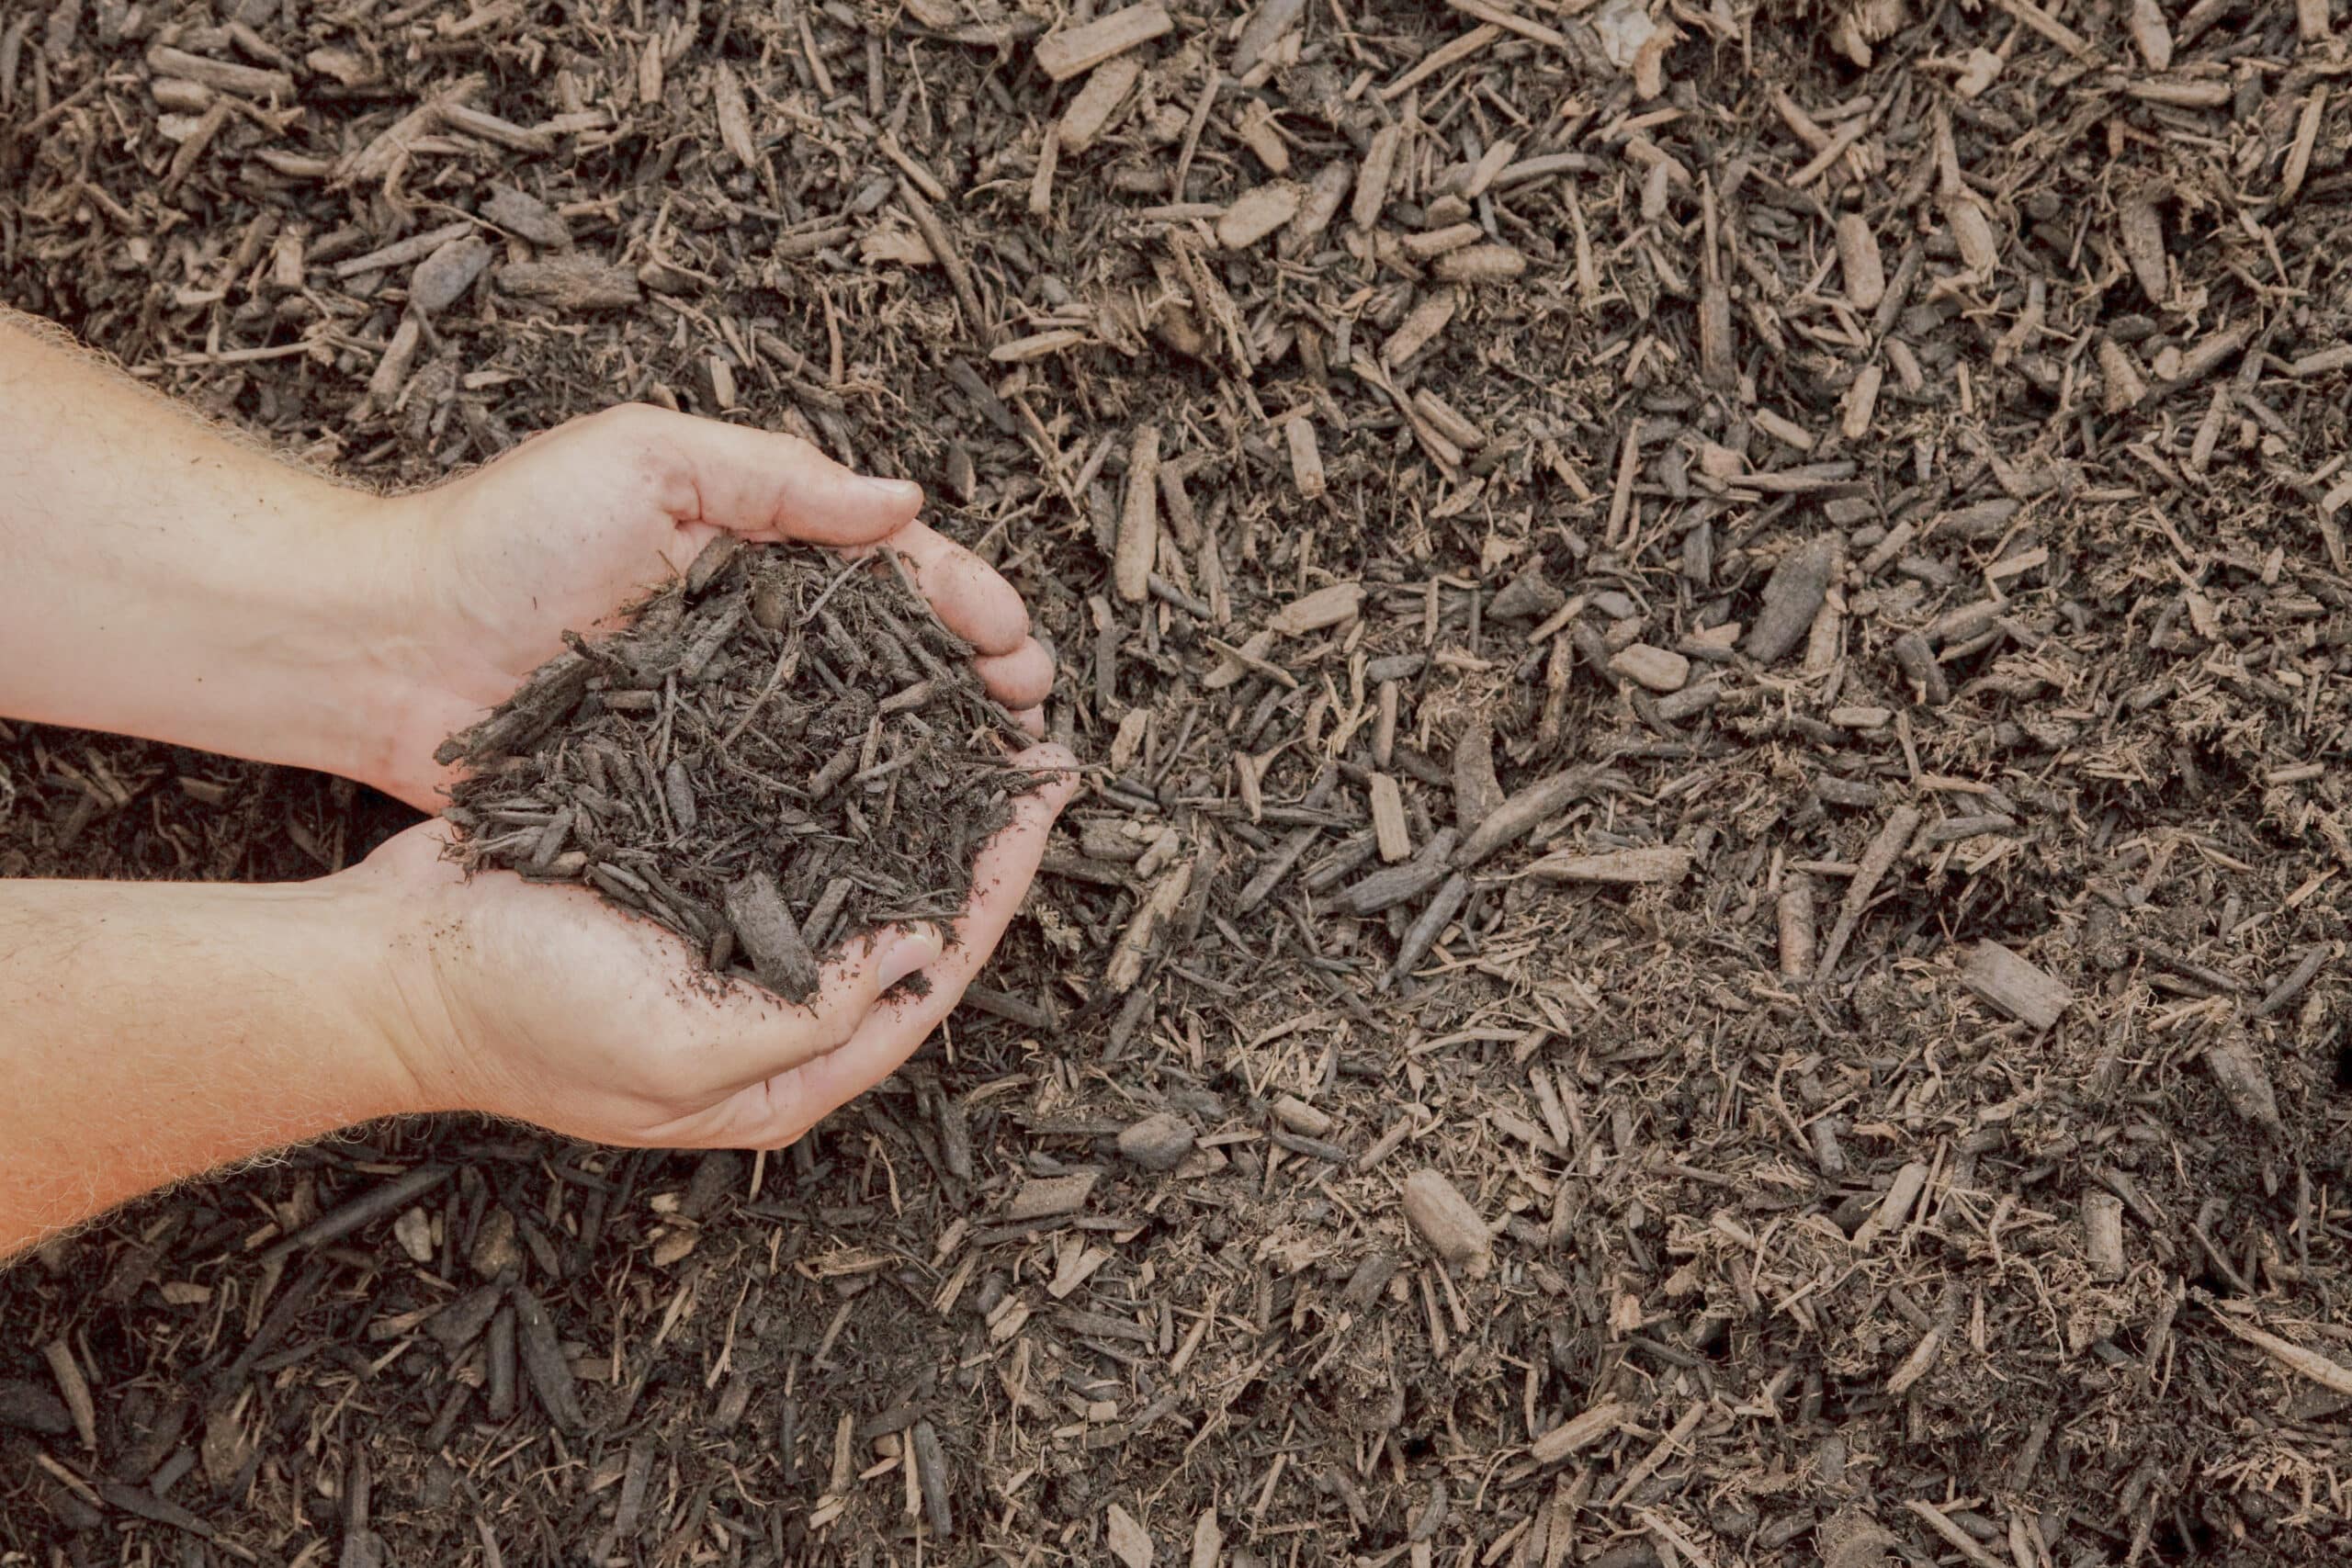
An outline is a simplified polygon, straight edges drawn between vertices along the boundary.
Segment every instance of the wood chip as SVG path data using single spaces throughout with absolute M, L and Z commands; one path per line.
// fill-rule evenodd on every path
M 764 870 L 754 870 L 734 885 L 727 895 L 727 918 L 737 941 L 765 987 L 789 1000 L 803 1000 L 814 992 L 819 976 L 817 963 L 783 898 L 775 879 Z
M 1250 249 L 1290 221 L 1299 208 L 1305 192 L 1295 182 L 1274 181 L 1254 187 L 1237 198 L 1217 221 L 1216 231 L 1219 244 L 1229 250 Z
M 1165 8 L 1155 0 L 1113 12 L 1093 21 L 1046 36 L 1035 46 L 1033 57 L 1040 70 L 1055 82 L 1064 81 L 1171 31 L 1173 23 Z
M 760 161 L 741 80 L 728 62 L 721 61 L 715 66 L 711 81 L 712 98 L 722 145 L 744 168 L 757 168 Z
M 1538 860 L 1528 867 L 1528 874 L 1545 880 L 1569 883 L 1619 886 L 1669 884 L 1683 881 L 1691 868 L 1690 852 L 1681 847 L 1626 848 L 1597 854 L 1554 854 Z
M 624 309 L 640 304 L 643 291 L 634 272 L 586 254 L 575 254 L 543 260 L 508 264 L 497 272 L 497 285 L 502 291 L 550 305 L 564 310 L 584 311 Z
M 1306 0 L 1261 0 L 1240 32 L 1227 67 L 1235 77 L 1246 76 L 1285 34 L 1299 23 L 1306 10 Z
M 1367 792 L 1380 858 L 1391 864 L 1409 859 L 1414 852 L 1399 787 L 1391 776 L 1375 773 L 1367 780 Z
M 1634 681 L 1654 692 L 1669 693 L 1680 690 L 1689 678 L 1690 660 L 1679 653 L 1636 642 L 1620 650 L 1611 657 L 1608 667 L 1611 672 Z
M 1764 587 L 1761 610 L 1745 639 L 1745 652 L 1760 663 L 1770 664 L 1783 657 L 1807 637 L 1828 590 L 1831 574 L 1843 549 L 1836 536 L 1818 536 L 1782 558 Z
M 1376 225 L 1386 198 L 1388 185 L 1403 136 L 1402 127 L 1392 123 L 1374 131 L 1355 179 L 1351 219 L 1358 227 L 1368 231 Z
M 1885 297 L 1886 280 L 1875 233 L 1865 218 L 1849 212 L 1838 219 L 1836 232 L 1842 277 L 1848 300 L 1858 310 L 1873 311 Z
M 2134 42 L 2149 70 L 2160 73 L 2170 69 L 2173 54 L 2173 39 L 2170 25 L 2158 0 L 2131 0 L 2129 25 Z
M 1157 564 L 1159 542 L 1157 479 L 1160 434 L 1158 424 L 1147 424 L 1136 429 L 1130 445 L 1125 496 L 1116 539 L 1114 582 L 1119 598 L 1129 604 L 1141 604 L 1148 595 L 1150 575 Z
M 1617 1400 L 1604 1400 L 1538 1437 L 1531 1447 L 1531 1456 L 1541 1467 L 1557 1464 L 1582 1450 L 1614 1435 L 1633 1419 L 1633 1408 Z
M 2087 1191 L 2080 1201 L 2086 1257 L 2096 1278 L 2111 1282 L 2122 1279 L 2126 1268 L 2123 1236 L 2123 1204 L 2120 1198 L 2105 1190 Z
M 1142 63 L 1131 55 L 1123 55 L 1103 62 L 1093 70 L 1066 108 L 1057 129 L 1060 151 L 1076 155 L 1087 152 L 1102 134 L 1129 96 L 1142 73 Z
M 2245 1120 L 2265 1129 L 2274 1131 L 2283 1126 L 2269 1074 L 2257 1055 L 2254 1043 L 2243 1029 L 2233 1027 L 2206 1049 L 2204 1058 L 2233 1111 Z
M 1196 1136 L 1192 1127 L 1180 1117 L 1169 1112 L 1159 1112 L 1130 1125 L 1120 1134 L 1116 1144 L 1123 1156 L 1146 1168 L 1159 1171 L 1173 1169 L 1193 1147 Z
M 1302 500 L 1312 502 L 1322 498 L 1327 491 L 1328 484 L 1313 420 L 1305 414 L 1286 422 L 1285 443 L 1290 457 L 1294 481 Z
M 1003 1218 L 1016 1224 L 1071 1214 L 1084 1206 L 1100 1178 L 1100 1171 L 1089 1169 L 1055 1177 L 1034 1177 L 1026 1179 L 1005 1208 Z
M 1523 276 L 1528 266 L 1526 255 L 1513 247 L 1498 244 L 1478 244 L 1447 252 L 1437 258 L 1431 268 L 1434 276 L 1447 282 L 1495 283 L 1516 279 Z
M 2070 987 L 2002 944 L 1988 939 L 1979 942 L 1972 951 L 1962 971 L 1962 981 L 1973 993 L 2007 1016 L 2044 1032 L 2053 1025 L 2074 999 Z
M 1328 585 L 1291 602 L 1268 620 L 1267 629 L 1278 637 L 1296 637 L 1339 626 L 1356 617 L 1364 598 L 1363 584 L 1351 581 Z

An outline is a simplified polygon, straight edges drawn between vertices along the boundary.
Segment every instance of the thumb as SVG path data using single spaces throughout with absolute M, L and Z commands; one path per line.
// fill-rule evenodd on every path
M 796 540 L 838 547 L 868 544 L 886 537 L 912 520 L 923 502 L 922 490 L 910 481 L 859 475 L 797 436 L 752 429 L 642 405 L 623 405 L 596 417 L 645 463 L 656 479 L 662 506 L 682 525 L 704 524 L 764 541 Z

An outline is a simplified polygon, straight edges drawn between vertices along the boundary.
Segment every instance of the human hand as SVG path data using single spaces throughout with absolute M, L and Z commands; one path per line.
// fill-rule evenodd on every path
M 899 553 L 944 623 L 977 649 L 976 668 L 991 694 L 1036 736 L 1054 671 L 1051 658 L 1033 637 L 1019 593 L 977 558 L 914 519 L 923 497 L 914 483 L 859 477 L 798 439 L 637 405 L 621 405 L 534 437 L 486 467 L 433 490 L 393 500 L 395 536 L 406 540 L 400 610 L 380 656 L 393 670 L 391 711 L 358 770 L 367 781 L 425 810 L 437 810 L 449 774 L 431 760 L 441 739 L 475 723 L 562 648 L 562 634 L 603 626 L 726 531 L 757 542 L 802 541 L 853 554 L 883 547 Z
M 1074 758 L 1049 744 L 1019 754 L 1017 764 L 1047 775 L 1035 791 L 1012 800 L 1012 819 L 979 854 L 967 907 L 947 933 L 931 926 L 885 928 L 831 961 L 809 1004 L 792 1005 L 752 985 L 695 976 L 697 957 L 680 938 L 574 886 L 532 885 L 505 871 L 462 874 L 446 857 L 447 824 L 424 823 L 395 838 L 344 877 L 383 912 L 397 1008 L 393 1046 L 425 1110 L 475 1110 L 513 1117 L 598 1143 L 673 1147 L 779 1148 L 896 1068 L 948 1014 L 993 952 L 1035 875 L 1052 823 L 1077 786 Z M 921 994 L 891 987 L 918 970 L 929 983 Z

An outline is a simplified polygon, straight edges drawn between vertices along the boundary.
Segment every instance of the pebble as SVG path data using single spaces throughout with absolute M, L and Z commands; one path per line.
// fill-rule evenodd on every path
M 1654 692 L 1669 694 L 1681 689 L 1689 678 L 1690 660 L 1680 653 L 1636 642 L 1618 651 L 1610 660 L 1609 669 L 1615 674 L 1634 681 Z
M 412 1207 L 394 1221 L 393 1231 L 395 1239 L 411 1260 L 420 1265 L 431 1263 L 435 1256 L 430 1218 L 421 1207 Z
M 1182 1119 L 1171 1113 L 1160 1111 L 1131 1125 L 1118 1134 L 1117 1145 L 1122 1156 L 1150 1170 L 1169 1170 L 1179 1165 L 1194 1145 L 1194 1132 Z
M 1491 1267 L 1491 1240 L 1481 1214 L 1442 1173 L 1425 1168 L 1408 1178 L 1402 1187 L 1402 1206 L 1412 1227 L 1442 1259 L 1465 1269 L 1471 1279 L 1484 1278 Z
M 495 1206 L 485 1214 L 475 1237 L 469 1254 L 470 1264 L 478 1276 L 486 1280 L 496 1279 L 520 1268 L 520 1255 L 514 1216 L 503 1206 Z

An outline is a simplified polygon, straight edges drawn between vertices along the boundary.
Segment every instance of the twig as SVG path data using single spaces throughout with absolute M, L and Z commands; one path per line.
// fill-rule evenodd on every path
M 1863 855 L 1848 887 L 1838 919 L 1815 962 L 1815 973 L 1817 977 L 1829 977 L 1863 916 L 1877 886 L 1898 859 L 1920 824 L 1921 813 L 1913 807 L 1897 807 Z
M 1917 1499 L 1904 1499 L 1904 1506 L 1920 1518 L 1931 1530 L 1978 1568 L 2010 1568 L 1980 1545 L 1962 1529 L 1931 1505 Z

